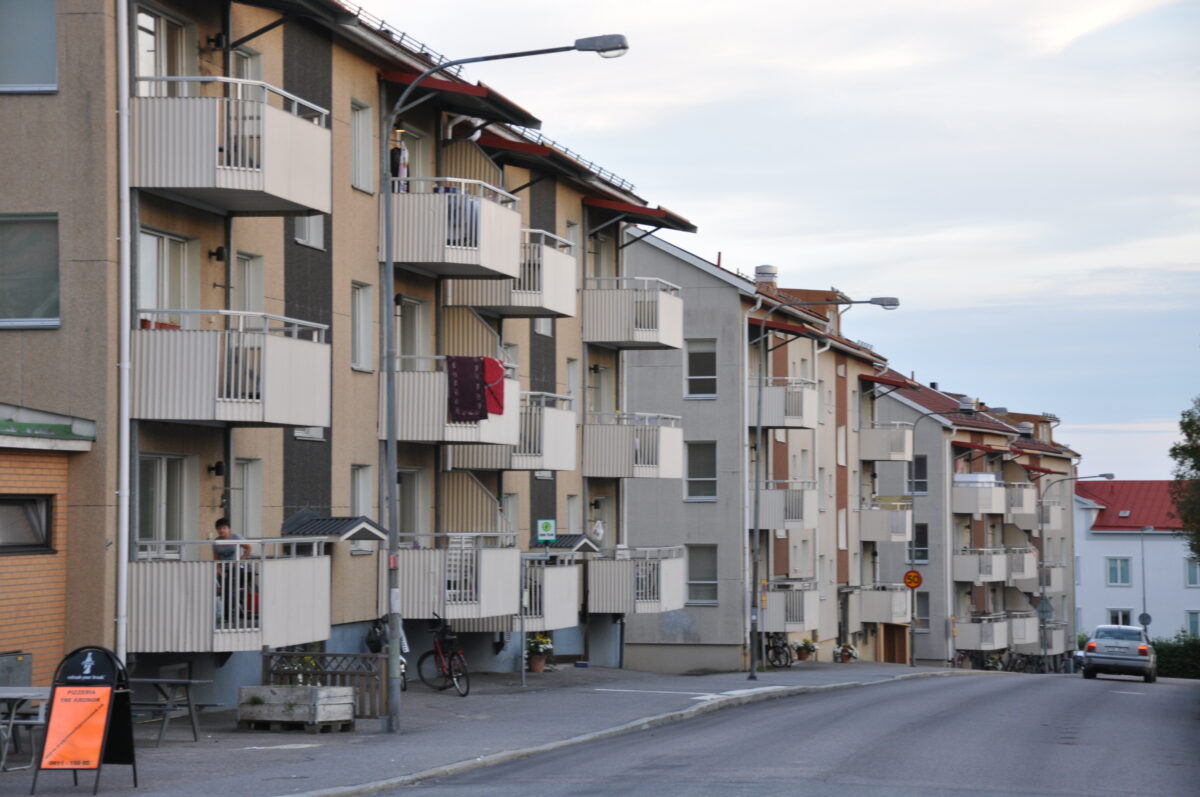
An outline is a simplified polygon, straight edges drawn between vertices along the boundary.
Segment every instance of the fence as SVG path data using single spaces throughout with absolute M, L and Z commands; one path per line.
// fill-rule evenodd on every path
M 262 680 L 264 685 L 287 686 L 355 686 L 355 718 L 379 718 L 387 715 L 387 654 L 338 654 L 295 652 L 263 652 L 262 657 Z

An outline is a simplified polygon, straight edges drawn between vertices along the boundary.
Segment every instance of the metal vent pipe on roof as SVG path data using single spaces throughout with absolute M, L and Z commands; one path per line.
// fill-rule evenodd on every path
M 755 282 L 756 286 L 765 287 L 775 287 L 777 283 L 778 268 L 772 265 L 761 265 L 756 267 L 755 272 Z

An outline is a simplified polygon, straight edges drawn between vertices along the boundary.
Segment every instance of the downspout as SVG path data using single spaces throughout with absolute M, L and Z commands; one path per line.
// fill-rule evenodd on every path
M 132 278 L 131 247 L 132 231 L 130 201 L 129 106 L 130 76 L 128 0 L 117 0 L 116 6 L 118 189 L 119 226 L 118 288 L 118 448 L 116 602 L 115 653 L 123 665 L 126 661 L 128 650 L 128 603 L 129 596 L 131 445 L 131 370 Z
M 742 426 L 744 461 L 743 498 L 744 516 L 743 526 L 752 533 L 757 533 L 752 527 L 753 501 L 751 491 L 752 470 L 750 458 L 751 443 L 749 430 L 750 422 L 750 381 L 749 363 L 751 356 L 749 330 L 749 317 L 760 309 L 763 303 L 763 296 L 757 293 L 755 304 L 745 312 L 743 324 L 743 396 L 742 409 L 743 419 Z M 743 561 L 744 587 L 742 591 L 744 604 L 743 617 L 746 629 L 750 629 L 751 595 L 751 566 L 749 541 L 743 537 Z M 747 645 L 751 644 L 747 635 Z
M 818 483 L 817 493 L 818 507 L 818 518 L 822 492 L 824 485 L 819 481 L 820 469 L 820 419 L 818 419 L 818 428 L 814 430 L 813 439 L 812 464 L 812 475 Z M 813 377 L 817 384 L 817 390 L 820 391 L 820 355 L 831 349 L 832 341 L 827 337 L 814 347 L 813 358 Z M 819 597 L 823 588 L 818 566 L 820 559 L 820 526 L 818 522 L 813 540 L 813 555 L 812 567 L 816 582 Z M 834 514 L 834 534 L 836 539 L 837 532 L 836 508 Z M 818 408 L 822 407 L 821 395 L 818 391 Z M 818 638 L 820 632 L 818 620 Z

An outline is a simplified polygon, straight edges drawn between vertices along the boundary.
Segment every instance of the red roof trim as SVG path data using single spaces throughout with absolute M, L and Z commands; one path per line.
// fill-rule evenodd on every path
M 869 381 L 899 387 L 908 387 L 909 383 L 907 380 L 880 375 L 859 374 L 859 379 L 863 381 Z
M 1029 464 L 1018 463 L 1022 467 L 1028 471 L 1031 471 L 1042 474 L 1052 474 L 1057 472 L 1047 468 Z
M 957 441 L 952 441 L 952 445 L 954 446 L 991 453 L 1003 452 L 1007 450 L 988 445 L 967 442 Z
M 646 223 L 686 232 L 696 232 L 696 226 L 686 219 L 664 208 L 659 207 L 654 208 L 613 200 L 603 199 L 592 197 L 584 197 L 583 202 L 584 206 L 621 213 L 640 218 Z
M 422 81 L 421 86 L 425 88 L 478 97 L 488 97 L 492 92 L 485 87 L 443 80 L 437 78 L 429 77 Z M 405 84 L 411 84 L 419 75 L 383 69 L 380 73 L 381 78 L 387 81 Z
M 808 327 L 776 321 L 768 321 L 765 326 L 769 329 L 772 329 L 780 331 L 791 332 L 804 335 L 816 336 L 822 334 Z M 763 319 L 756 317 L 750 317 L 748 320 L 751 325 L 763 327 Z

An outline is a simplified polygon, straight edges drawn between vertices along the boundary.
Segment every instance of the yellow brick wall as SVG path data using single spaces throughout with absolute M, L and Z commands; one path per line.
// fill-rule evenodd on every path
M 33 684 L 49 685 L 54 670 L 64 653 L 66 602 L 66 550 L 69 542 L 67 516 L 68 454 L 56 452 L 0 449 L 0 494 L 53 494 L 52 517 L 52 543 L 55 553 L 0 555 L 0 651 L 19 650 L 34 653 Z

